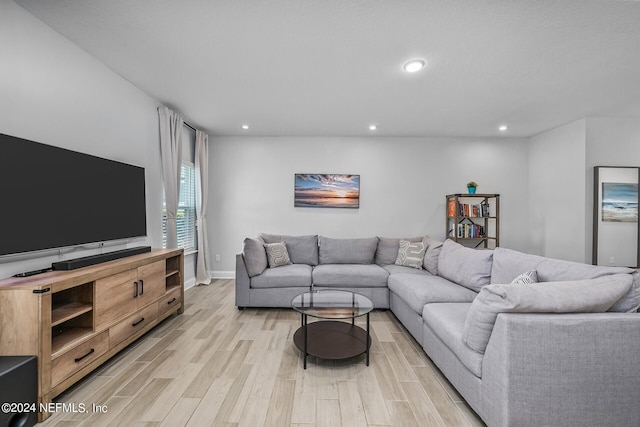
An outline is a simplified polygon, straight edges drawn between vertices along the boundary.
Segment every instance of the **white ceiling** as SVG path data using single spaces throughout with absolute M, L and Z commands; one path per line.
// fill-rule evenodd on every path
M 151 96 L 180 112 L 190 123 L 212 135 L 341 136 L 379 135 L 384 136 L 530 136 L 583 117 L 603 115 L 640 116 L 640 1 L 585 0 L 151 0 L 16 0 L 20 5 Z M 404 61 L 414 57 L 426 58 L 429 68 L 411 76 L 400 69 Z M 503 122 L 510 130 L 501 134 L 496 128 Z M 373 122 L 380 127 L 374 133 L 367 128 Z M 240 129 L 243 122 L 252 126 L 247 132 Z

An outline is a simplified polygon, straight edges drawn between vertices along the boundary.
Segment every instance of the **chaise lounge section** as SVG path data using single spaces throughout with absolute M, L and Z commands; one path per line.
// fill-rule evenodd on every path
M 476 250 L 464 247 L 450 240 L 440 242 L 427 236 L 403 239 L 377 237 L 364 239 L 334 239 L 321 236 L 284 236 L 265 234 L 245 240 L 243 253 L 236 256 L 236 303 L 238 307 L 289 307 L 293 296 L 311 289 L 334 288 L 347 289 L 370 296 L 377 308 L 389 308 L 468 403 L 489 426 L 574 426 L 597 425 L 637 426 L 640 418 L 640 371 L 635 367 L 640 350 L 640 282 L 638 270 L 620 267 L 602 267 L 547 258 L 502 248 L 491 250 Z M 288 258 L 279 266 L 271 265 L 270 244 L 280 251 L 286 248 Z

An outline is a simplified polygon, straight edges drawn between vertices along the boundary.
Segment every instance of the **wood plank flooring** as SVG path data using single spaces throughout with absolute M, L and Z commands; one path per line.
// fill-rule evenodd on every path
M 60 410 L 39 426 L 47 426 L 269 426 L 279 427 L 424 426 L 476 427 L 484 425 L 442 375 L 390 311 L 376 311 L 371 314 L 372 343 L 370 367 L 364 365 L 364 356 L 342 361 L 327 361 L 309 357 L 307 370 L 302 369 L 302 358 L 292 341 L 293 334 L 300 324 L 300 315 L 289 309 L 247 309 L 241 312 L 234 307 L 234 280 L 215 280 L 211 285 L 191 288 L 185 294 L 185 314 L 172 316 L 58 398 L 55 402 L 86 405 L 87 414 Z M 103 405 L 105 411 L 93 412 L 93 405 Z

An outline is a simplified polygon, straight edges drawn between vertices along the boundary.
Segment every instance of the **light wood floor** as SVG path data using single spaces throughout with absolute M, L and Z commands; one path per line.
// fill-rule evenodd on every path
M 449 384 L 390 311 L 374 311 L 371 316 L 372 340 L 370 367 L 364 365 L 364 356 L 344 361 L 323 361 L 309 356 L 307 370 L 303 370 L 301 355 L 292 342 L 293 334 L 300 324 L 299 314 L 287 309 L 247 309 L 239 312 L 234 305 L 234 280 L 215 280 L 212 285 L 195 287 L 185 293 L 185 314 L 171 317 L 57 399 L 56 402 L 87 405 L 88 413 L 58 412 L 39 426 L 252 426 L 299 427 L 344 426 L 444 426 L 467 427 L 484 425 Z M 92 413 L 93 404 L 106 406 L 106 413 Z

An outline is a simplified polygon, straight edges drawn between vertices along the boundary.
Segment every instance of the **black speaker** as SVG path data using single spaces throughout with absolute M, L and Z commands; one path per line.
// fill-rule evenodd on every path
M 0 406 L 0 427 L 33 427 L 37 422 L 38 407 L 37 400 L 37 365 L 35 356 L 0 356 Z

